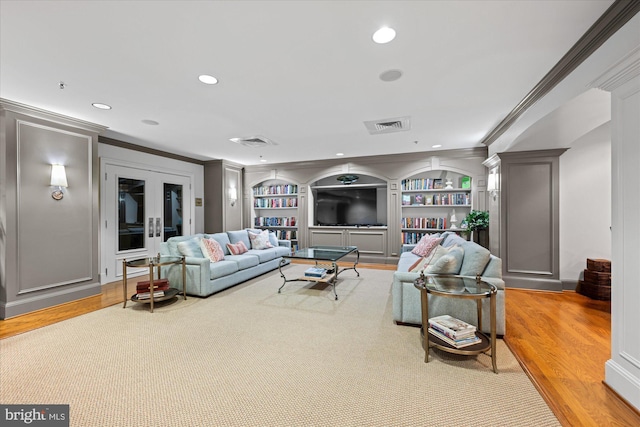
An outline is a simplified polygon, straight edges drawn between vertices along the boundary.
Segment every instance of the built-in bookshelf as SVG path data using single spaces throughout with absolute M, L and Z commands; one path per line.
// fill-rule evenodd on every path
M 402 194 L 401 201 L 402 206 L 401 225 L 401 236 L 403 244 L 416 244 L 426 234 L 431 234 L 451 230 L 459 230 L 462 222 L 471 209 L 471 177 L 451 172 L 431 171 L 422 176 L 414 177 L 402 180 L 401 185 Z
M 298 187 L 296 184 L 268 181 L 253 187 L 253 224 L 255 228 L 262 229 L 267 229 L 275 233 L 279 240 L 291 240 L 292 250 L 296 250 L 298 246 L 298 229 L 297 225 L 298 203 Z

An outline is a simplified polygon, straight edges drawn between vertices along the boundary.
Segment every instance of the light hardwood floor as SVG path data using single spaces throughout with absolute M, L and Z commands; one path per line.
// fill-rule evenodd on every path
M 640 414 L 624 402 L 604 384 L 604 364 L 610 357 L 610 302 L 592 300 L 574 292 L 547 292 L 524 290 L 509 288 L 506 294 L 506 313 L 507 332 L 504 339 L 545 400 L 564 426 L 640 426 Z M 121 282 L 104 285 L 100 295 L 0 321 L 0 339 L 12 336 L 122 302 L 123 298 Z M 139 277 L 130 281 L 127 294 L 133 294 L 136 282 L 147 278 Z M 362 267 L 395 270 L 393 265 L 361 265 Z

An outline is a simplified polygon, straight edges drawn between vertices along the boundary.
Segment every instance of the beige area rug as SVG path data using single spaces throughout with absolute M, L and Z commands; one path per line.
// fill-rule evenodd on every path
M 493 373 L 489 356 L 463 357 L 432 351 L 431 363 L 425 364 L 419 328 L 395 325 L 391 319 L 391 271 L 361 269 L 359 279 L 353 271 L 344 271 L 336 288 L 340 299 L 335 301 L 330 286 L 305 282 L 287 283 L 280 295 L 276 291 L 283 281 L 275 271 L 205 299 L 191 298 L 157 306 L 151 315 L 146 305 L 132 303 L 125 309 L 118 305 L 0 341 L 0 402 L 4 404 L 70 404 L 71 426 L 556 426 L 560 425 L 504 343 L 498 341 L 498 374 Z M 299 274 L 308 266 L 294 265 L 284 268 L 288 277 Z

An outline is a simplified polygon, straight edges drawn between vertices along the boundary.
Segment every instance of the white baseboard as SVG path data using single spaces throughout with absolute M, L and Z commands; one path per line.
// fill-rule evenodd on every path
M 605 364 L 605 383 L 619 395 L 638 410 L 640 410 L 640 377 L 636 377 L 630 372 L 625 369 L 618 363 L 612 359 L 609 359 Z

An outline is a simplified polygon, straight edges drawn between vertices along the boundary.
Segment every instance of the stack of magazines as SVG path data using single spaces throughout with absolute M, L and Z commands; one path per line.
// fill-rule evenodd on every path
M 434 336 L 456 348 L 464 348 L 481 342 L 481 340 L 476 334 L 476 327 L 468 323 L 448 315 L 443 315 L 429 319 L 429 324 L 428 333 Z
M 327 270 L 323 268 L 316 267 L 312 267 L 308 269 L 304 272 L 305 277 L 321 279 L 325 277 L 327 273 Z

